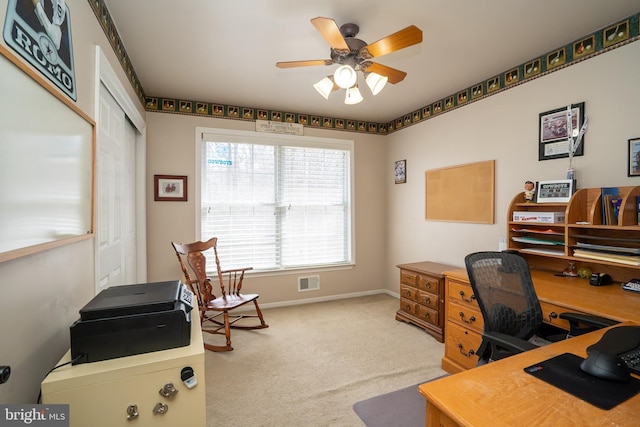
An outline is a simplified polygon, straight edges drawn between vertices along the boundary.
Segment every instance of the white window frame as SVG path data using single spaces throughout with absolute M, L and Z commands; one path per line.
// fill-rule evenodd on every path
M 350 152 L 349 178 L 350 182 L 351 225 L 350 229 L 351 249 L 351 262 L 347 264 L 343 263 L 334 265 L 303 267 L 297 268 L 285 268 L 277 270 L 259 271 L 251 271 L 246 274 L 255 275 L 274 275 L 285 274 L 295 271 L 320 271 L 339 270 L 353 267 L 355 263 L 356 250 L 355 245 L 355 197 L 354 176 L 355 154 L 354 141 L 350 140 L 282 134 L 275 134 L 259 132 L 203 127 L 196 127 L 195 138 L 195 193 L 194 197 L 195 209 L 195 235 L 197 240 L 202 240 L 201 229 L 201 176 L 201 160 L 203 134 L 221 135 L 233 142 L 261 143 L 276 144 L 335 149 L 344 149 Z

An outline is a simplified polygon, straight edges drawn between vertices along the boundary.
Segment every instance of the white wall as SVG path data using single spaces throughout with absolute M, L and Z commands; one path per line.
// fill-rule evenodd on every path
M 78 310 L 94 296 L 94 240 L 88 240 L 5 262 L 0 264 L 0 365 L 11 365 L 12 373 L 8 382 L 0 385 L 0 403 L 34 403 L 38 395 L 40 382 L 69 348 L 69 325 L 78 318 Z M 109 62 L 131 98 L 137 99 L 87 0 L 66 0 L 71 13 L 72 37 L 77 87 L 77 107 L 95 120 L 94 102 L 95 84 L 95 45 L 101 46 Z M 4 23 L 8 2 L 0 2 L 0 22 Z M 138 104 L 139 115 L 144 116 L 143 104 Z M 0 42 L 7 47 L 3 38 Z
M 148 180 L 147 185 L 147 216 L 149 231 L 147 241 L 149 265 L 148 281 L 172 280 L 179 279 L 182 274 L 170 243 L 171 241 L 184 242 L 194 241 L 196 234 L 195 225 L 196 207 L 194 202 L 195 186 L 195 127 L 221 128 L 252 131 L 256 129 L 254 122 L 248 122 L 161 113 L 147 113 L 148 156 L 147 161 Z M 354 140 L 355 154 L 355 205 L 355 232 L 356 266 L 351 268 L 315 273 L 320 275 L 320 289 L 316 291 L 297 292 L 297 277 L 309 273 L 301 271 L 290 274 L 250 276 L 245 280 L 245 292 L 259 292 L 261 305 L 280 304 L 302 299 L 316 299 L 345 294 L 369 292 L 383 287 L 385 246 L 385 205 L 384 174 L 380 172 L 385 162 L 386 150 L 386 136 L 350 132 L 305 128 L 304 132 L 306 136 Z M 153 174 L 188 175 L 188 202 L 153 202 Z
M 497 250 L 499 238 L 506 235 L 506 212 L 513 197 L 522 190 L 524 182 L 565 178 L 568 159 L 538 161 L 538 113 L 584 101 L 589 124 L 584 143 L 584 156 L 574 157 L 578 187 L 640 185 L 640 178 L 627 176 L 627 155 L 628 139 L 640 136 L 640 87 L 638 76 L 640 65 L 640 43 L 635 42 L 527 83 L 389 135 L 387 160 L 385 166 L 388 197 L 387 223 L 388 245 L 386 280 L 391 289 L 397 288 L 397 263 L 431 260 L 463 267 L 465 254 L 480 250 Z M 491 225 L 425 221 L 425 170 L 492 159 L 496 160 L 495 189 L 495 223 Z M 393 161 L 407 159 L 408 175 L 406 184 L 393 185 Z

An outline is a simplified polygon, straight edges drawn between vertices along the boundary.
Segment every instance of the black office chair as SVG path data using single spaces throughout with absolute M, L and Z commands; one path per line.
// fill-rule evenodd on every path
M 576 313 L 561 313 L 559 317 L 569 321 L 571 327 L 568 334 L 559 329 L 543 323 L 543 315 L 532 281 L 527 261 L 517 253 L 511 252 L 486 252 L 469 253 L 464 259 L 473 292 L 483 316 L 484 326 L 481 345 L 476 353 L 479 358 L 479 365 L 494 361 L 550 343 L 619 323 L 608 319 Z

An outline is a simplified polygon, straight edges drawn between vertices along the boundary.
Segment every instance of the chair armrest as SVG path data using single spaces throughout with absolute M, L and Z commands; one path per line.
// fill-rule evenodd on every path
M 618 324 L 620 322 L 599 316 L 578 313 L 566 312 L 564 313 L 560 313 L 559 318 L 569 321 L 570 327 L 569 336 L 576 336 L 593 331 Z
M 222 275 L 223 274 L 232 273 L 236 273 L 248 271 L 253 269 L 253 267 L 245 267 L 243 268 L 229 269 L 225 270 L 221 270 Z
M 538 348 L 538 346 L 527 341 L 502 333 L 492 331 L 483 333 L 483 339 L 494 345 L 513 353 L 519 353 Z

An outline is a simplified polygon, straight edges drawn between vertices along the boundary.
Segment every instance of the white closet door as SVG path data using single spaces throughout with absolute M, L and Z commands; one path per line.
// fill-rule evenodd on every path
M 136 246 L 135 211 L 135 131 L 127 120 L 123 111 L 105 87 L 101 85 L 100 94 L 97 144 L 96 185 L 96 224 L 97 260 L 96 264 L 98 281 L 96 293 L 110 286 L 135 283 L 136 271 L 135 250 Z

